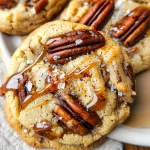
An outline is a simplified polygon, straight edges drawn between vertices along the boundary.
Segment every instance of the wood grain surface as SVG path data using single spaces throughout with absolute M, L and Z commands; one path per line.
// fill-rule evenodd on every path
M 125 144 L 124 145 L 124 150 L 150 150 L 150 146 L 149 148 L 147 147 L 142 147 L 133 145 Z

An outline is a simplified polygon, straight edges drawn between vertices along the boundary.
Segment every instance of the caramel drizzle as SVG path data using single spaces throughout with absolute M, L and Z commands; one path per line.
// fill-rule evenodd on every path
M 82 60 L 81 61 L 75 68 L 66 75 L 64 79 L 59 81 L 57 80 L 55 81 L 53 80 L 40 91 L 39 92 L 35 92 L 31 95 L 28 95 L 25 99 L 21 107 L 23 109 L 24 109 L 32 102 L 37 98 L 46 94 L 56 91 L 59 88 L 57 88 L 59 83 L 62 82 L 66 82 L 68 79 L 73 78 L 80 78 L 84 76 L 89 70 L 93 68 L 93 66 L 94 66 L 98 64 L 98 62 L 94 62 L 90 64 L 86 64 L 88 65 L 86 66 L 82 70 L 76 71 L 81 68 L 78 67 L 85 63 L 89 61 L 90 61 L 93 56 L 93 54 L 90 54 L 92 55 Z M 7 84 L 13 76 L 21 74 L 22 75 L 28 71 L 29 71 L 46 56 L 47 52 L 47 50 L 43 48 L 43 50 L 37 58 L 34 63 L 30 65 L 21 71 L 9 77 L 7 81 L 3 86 L 4 87 L 0 88 L 0 94 L 2 94 L 6 93 L 6 92 L 11 90 L 14 91 L 19 90 L 17 89 L 10 89 L 6 88 Z
M 22 74 L 26 73 L 26 72 L 31 70 L 33 66 L 34 66 L 38 63 L 43 59 L 47 52 L 46 50 L 43 50 L 37 58 L 34 63 L 30 65 L 21 71 L 10 76 L 5 83 L 0 89 L 0 95 L 4 95 L 4 93 L 7 93 L 5 92 L 12 90 L 10 91 L 15 91 L 15 89 L 11 89 L 7 88 L 6 87 L 11 78 L 15 76 L 16 75 Z
M 25 100 L 25 101 L 22 105 L 22 109 L 24 109 L 32 102 L 37 98 L 40 96 L 42 96 L 51 92 L 53 92 L 57 90 L 57 87 L 59 83 L 59 81 L 55 81 L 57 82 L 52 82 L 45 87 L 45 88 L 38 92 L 32 93 L 34 94 L 30 95 L 32 96 Z M 66 76 L 63 80 L 63 82 L 64 82 L 71 78 L 80 78 L 84 76 L 87 71 L 88 71 L 96 64 L 98 63 L 96 62 L 90 64 L 82 70 L 78 72 L 75 71 L 78 69 L 78 66 L 72 71 L 67 75 Z M 84 59 L 83 61 L 85 61 Z M 82 61 L 81 62 L 82 64 Z
M 50 101 L 55 100 L 53 98 L 50 100 L 45 100 L 40 103 L 39 103 L 31 108 L 26 109 L 29 110 L 40 107 L 44 105 L 47 105 Z
M 24 109 L 32 102 L 37 98 L 44 95 L 49 93 L 52 92 L 56 91 L 57 89 L 58 82 L 54 84 L 55 83 L 52 83 L 48 84 L 45 88 L 38 92 L 33 93 L 31 96 L 29 95 L 30 96 L 27 100 L 26 98 L 22 105 L 22 109 Z

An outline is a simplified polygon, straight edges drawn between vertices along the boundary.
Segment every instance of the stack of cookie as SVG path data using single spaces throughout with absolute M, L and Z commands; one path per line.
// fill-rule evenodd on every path
M 133 96 L 136 95 L 134 74 L 150 68 L 150 46 L 148 41 L 150 40 L 149 32 L 150 22 L 150 2 L 145 0 L 138 1 L 126 0 L 125 1 L 119 0 L 76 0 L 68 1 L 67 5 L 65 0 L 28 0 L 24 1 L 14 0 L 0 0 L 0 12 L 1 16 L 0 31 L 10 34 L 24 35 L 33 31 L 24 41 L 13 54 L 4 85 L 0 89 L 0 94 L 6 96 L 5 101 L 5 107 L 6 117 L 11 127 L 30 145 L 37 148 L 52 147 L 55 149 L 85 149 L 94 147 L 94 142 L 98 141 L 97 143 L 115 127 L 126 120 L 130 113 L 130 109 L 129 105 L 133 102 Z M 50 22 L 42 25 L 53 17 L 65 4 L 65 7 L 59 16 L 60 20 Z

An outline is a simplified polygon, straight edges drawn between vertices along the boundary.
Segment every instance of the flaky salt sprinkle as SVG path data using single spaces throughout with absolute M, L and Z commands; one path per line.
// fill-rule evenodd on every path
M 83 2 L 84 6 L 88 6 L 90 4 L 87 2 Z
M 123 93 L 119 91 L 118 92 L 118 96 L 123 96 Z
M 58 69 L 56 67 L 55 70 L 51 71 L 54 73 L 57 73 L 58 71 Z
M 60 89 L 64 89 L 65 87 L 65 82 L 63 83 L 59 83 L 57 88 Z
M 29 65 L 33 63 L 33 60 L 28 60 L 26 61 L 27 65 Z
M 31 91 L 32 87 L 32 83 L 33 82 L 29 81 L 25 84 L 25 86 L 29 92 Z
M 62 73 L 59 77 L 60 79 L 64 79 L 65 77 L 65 73 Z
M 26 129 L 24 129 L 23 132 L 26 133 L 29 131 Z
M 60 59 L 60 56 L 55 56 L 54 55 L 53 60 L 57 60 Z
M 83 41 L 84 40 L 78 39 L 75 41 L 76 45 L 77 45 L 81 44 Z
M 104 67 L 105 65 L 106 64 L 101 64 L 101 67 Z
M 114 92 L 116 88 L 117 87 L 113 84 L 111 84 L 111 92 Z

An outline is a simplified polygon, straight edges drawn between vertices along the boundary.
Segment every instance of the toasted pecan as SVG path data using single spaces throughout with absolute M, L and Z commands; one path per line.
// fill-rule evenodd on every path
M 84 135 L 89 133 L 91 129 L 99 123 L 100 123 L 100 119 L 96 113 L 94 112 L 89 112 L 80 104 L 78 98 L 70 95 L 65 95 L 65 97 L 63 97 L 59 95 L 56 96 L 59 105 L 57 105 L 54 111 L 55 114 L 62 118 L 62 119 L 58 120 L 61 122 L 65 125 L 71 130 L 76 133 L 81 134 L 79 135 Z
M 95 113 L 91 113 L 85 110 L 83 106 L 80 104 L 78 99 L 76 98 L 78 97 L 72 96 L 74 97 L 67 95 L 66 95 L 64 100 L 67 104 L 69 106 L 71 110 L 78 114 L 83 120 L 89 123 L 94 126 L 96 126 L 99 122 L 100 120 L 97 114 Z M 57 96 L 57 99 L 59 99 L 59 101 L 62 101 L 63 99 L 59 96 Z
M 76 133 L 80 135 L 84 135 L 89 133 L 88 129 L 83 126 L 80 122 L 75 119 L 64 109 L 58 105 L 55 107 L 54 113 L 55 112 L 58 116 L 62 117 L 61 122 L 62 122 L 71 130 Z
M 80 22 L 80 23 L 95 27 L 96 28 L 98 28 L 104 21 L 108 17 L 110 12 L 113 10 L 114 6 L 114 0 L 99 0 L 101 1 L 97 1 L 94 6 L 90 9 L 88 13 L 84 16 Z
M 79 55 L 80 54 L 85 54 L 89 52 L 93 51 L 105 45 L 105 40 L 103 36 L 98 32 L 93 30 L 83 30 L 81 31 L 72 31 L 60 37 L 53 38 L 48 41 L 45 48 L 47 49 L 48 53 L 48 54 L 46 57 L 47 61 L 51 63 L 62 63 L 70 61 L 67 59 L 66 58 Z
M 123 42 L 124 46 L 132 46 L 138 42 L 145 34 L 150 27 L 150 9 L 146 7 L 138 7 L 133 10 L 126 16 L 121 19 L 116 25 L 112 27 L 111 31 L 111 35 L 116 38 L 118 38 Z

